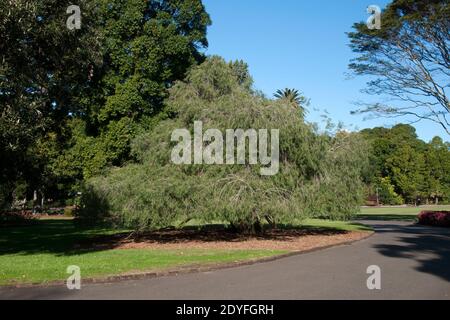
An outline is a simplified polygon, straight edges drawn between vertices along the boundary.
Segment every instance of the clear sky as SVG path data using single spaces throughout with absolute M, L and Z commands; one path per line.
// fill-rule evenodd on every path
M 305 96 L 312 100 L 307 120 L 320 123 L 322 111 L 313 111 L 313 109 L 327 110 L 334 122 L 342 121 L 350 128 L 361 129 L 371 127 L 395 124 L 402 120 L 380 119 L 363 121 L 364 116 L 350 115 L 350 111 L 356 109 L 354 101 L 372 102 L 377 100 L 360 92 L 365 86 L 365 79 L 361 78 L 348 79 L 348 64 L 353 54 L 348 46 L 349 41 L 345 33 L 351 31 L 353 23 L 366 20 L 369 16 L 366 11 L 367 7 L 374 4 L 384 8 L 389 1 L 385 0 L 289 0 L 270 1 L 265 0 L 203 0 L 207 10 L 212 19 L 213 23 L 208 32 L 209 47 L 207 51 L 209 55 L 217 54 L 228 60 L 241 59 L 248 63 L 255 82 L 255 87 L 271 97 L 277 89 L 288 87 L 301 90 Z M 422 122 L 414 125 L 420 138 L 428 142 L 436 134 L 446 139 L 446 133 L 433 122 Z

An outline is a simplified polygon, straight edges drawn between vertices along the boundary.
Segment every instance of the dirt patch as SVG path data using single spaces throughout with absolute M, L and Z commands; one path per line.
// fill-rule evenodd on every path
M 297 229 L 295 230 L 271 230 L 260 236 L 251 236 L 238 234 L 222 230 L 206 230 L 202 231 L 194 230 L 174 230 L 160 231 L 142 236 L 137 239 L 130 239 L 129 235 L 123 234 L 107 237 L 103 237 L 92 239 L 88 242 L 81 243 L 76 246 L 78 248 L 103 250 L 106 249 L 158 249 L 175 250 L 198 249 L 237 250 L 271 250 L 304 251 L 360 240 L 368 236 L 371 232 L 355 231 L 345 231 L 318 229 Z

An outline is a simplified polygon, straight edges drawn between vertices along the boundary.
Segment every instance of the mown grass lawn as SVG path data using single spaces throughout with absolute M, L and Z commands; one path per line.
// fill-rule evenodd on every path
M 110 250 L 77 254 L 68 254 L 58 255 L 51 253 L 23 254 L 12 254 L 0 256 L 0 284 L 29 283 L 44 283 L 49 281 L 65 279 L 69 276 L 66 272 L 66 268 L 70 265 L 80 266 L 82 277 L 95 277 L 118 274 L 134 271 L 141 271 L 160 270 L 183 265 L 221 263 L 238 261 L 261 258 L 284 253 L 283 251 L 258 250 L 240 250 L 232 251 L 210 250 L 199 250 L 191 249 L 183 251 L 179 250 L 160 250 L 131 249 L 127 250 Z
M 450 211 L 450 205 L 441 205 L 439 206 L 431 206 L 409 207 L 384 207 L 362 208 L 360 213 L 358 216 L 359 219 L 370 220 L 397 220 L 414 221 L 417 217 L 420 212 L 424 210 L 441 210 Z
M 298 225 L 308 228 L 318 228 L 331 229 L 347 231 L 374 231 L 371 227 L 360 223 L 354 222 L 340 221 L 336 221 L 317 219 L 307 219 Z
M 95 236 L 112 235 L 126 230 L 114 230 L 103 228 L 88 228 L 76 226 L 72 220 L 39 220 L 33 225 L 18 227 L 0 227 L 0 285 L 31 283 L 42 283 L 58 280 L 64 280 L 70 275 L 66 273 L 67 266 L 74 265 L 81 267 L 81 276 L 87 278 L 121 274 L 130 272 L 141 271 L 162 270 L 185 265 L 222 263 L 249 260 L 283 254 L 287 252 L 282 250 L 208 250 L 196 249 L 176 250 L 136 249 L 83 250 L 75 248 L 75 244 L 89 239 Z M 369 229 L 360 224 L 312 219 L 302 222 L 302 227 L 307 228 L 333 229 L 350 231 L 363 230 Z
M 185 265 L 220 263 L 239 261 L 261 258 L 285 253 L 287 251 L 275 250 L 198 250 L 194 249 L 178 250 L 161 250 L 139 249 L 116 250 L 112 249 L 99 251 L 74 249 L 74 244 L 98 235 L 110 235 L 124 230 L 115 231 L 101 228 L 81 228 L 74 225 L 73 221 L 67 220 L 45 220 L 29 226 L 0 228 L 0 285 L 20 283 L 43 283 L 51 281 L 65 279 L 69 276 L 66 272 L 68 265 L 75 265 L 81 268 L 82 277 L 97 277 L 124 273 L 128 272 L 158 270 Z

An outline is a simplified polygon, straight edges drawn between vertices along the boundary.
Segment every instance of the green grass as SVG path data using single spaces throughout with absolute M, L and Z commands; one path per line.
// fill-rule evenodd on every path
M 370 208 L 362 208 L 360 214 L 358 215 L 358 219 L 369 220 L 377 220 L 396 221 L 394 220 L 402 221 L 400 220 L 409 221 L 414 221 L 419 213 L 424 210 L 443 210 L 450 211 L 450 205 L 443 205 L 439 206 L 431 206 L 409 207 L 386 207 L 376 208 L 378 207 Z
M 29 283 L 43 283 L 54 280 L 67 279 L 66 268 L 70 265 L 80 266 L 82 277 L 95 277 L 118 274 L 134 271 L 141 271 L 160 270 L 183 265 L 221 263 L 247 260 L 261 258 L 281 254 L 287 252 L 279 250 L 237 250 L 233 251 L 219 250 L 161 250 L 139 249 L 131 249 L 127 250 L 110 250 L 68 255 L 59 255 L 51 253 L 19 254 L 0 255 L 0 284 Z
M 32 225 L 19 227 L 6 227 L 0 228 L 0 285 L 32 283 L 45 283 L 50 281 L 66 279 L 69 275 L 65 272 L 69 265 L 75 265 L 81 267 L 81 276 L 87 278 L 121 274 L 129 272 L 161 270 L 188 265 L 222 263 L 249 260 L 279 255 L 288 252 L 281 250 L 205 250 L 197 249 L 175 250 L 138 249 L 118 250 L 88 250 L 74 249 L 74 244 L 88 240 L 94 236 L 111 235 L 124 232 L 126 230 L 112 230 L 105 228 L 89 228 L 76 226 L 72 220 L 41 220 Z M 367 227 L 356 223 L 310 219 L 294 226 L 315 229 L 352 231 L 361 230 L 371 230 Z
M 359 223 L 342 221 L 336 221 L 316 219 L 308 219 L 304 221 L 299 225 L 308 228 L 321 228 L 337 230 L 346 231 L 372 231 L 374 230 L 370 227 Z
M 144 249 L 83 251 L 74 249 L 74 244 L 97 235 L 108 235 L 120 232 L 101 228 L 84 228 L 76 227 L 71 220 L 48 220 L 39 221 L 34 225 L 19 227 L 0 228 L 0 284 L 31 283 L 43 283 L 55 280 L 62 280 L 67 278 L 66 270 L 69 265 L 78 265 L 81 269 L 82 277 L 97 277 L 139 271 L 160 270 L 184 265 L 222 263 L 255 259 L 282 254 L 286 252 L 281 250 L 202 250 L 198 249 L 174 250 L 162 250 Z

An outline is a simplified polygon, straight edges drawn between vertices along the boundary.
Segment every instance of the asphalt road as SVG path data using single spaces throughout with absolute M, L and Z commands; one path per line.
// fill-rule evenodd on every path
M 450 229 L 435 228 L 418 226 L 403 222 L 381 222 L 370 221 L 365 223 L 372 225 L 376 229 L 376 234 L 365 240 L 352 244 L 286 258 L 271 262 L 204 273 L 119 282 L 118 283 L 85 285 L 78 291 L 71 291 L 64 287 L 5 289 L 0 289 L 0 298 L 5 299 L 181 299 L 217 299 L 221 300 L 234 299 L 372 299 L 443 299 L 450 300 Z M 368 290 L 366 283 L 368 277 L 367 266 L 376 265 L 381 268 L 381 290 Z

